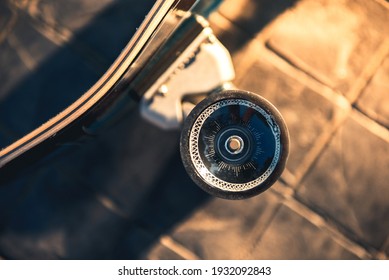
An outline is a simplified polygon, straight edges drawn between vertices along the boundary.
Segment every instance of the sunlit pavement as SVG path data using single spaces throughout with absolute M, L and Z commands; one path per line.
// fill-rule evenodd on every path
M 78 143 L 20 176 L 15 182 L 0 188 L 0 258 L 11 259 L 326 259 L 388 259 L 389 252 L 389 2 L 382 0 L 279 1 L 263 0 L 226 0 L 210 18 L 211 25 L 218 37 L 231 52 L 236 70 L 235 84 L 240 88 L 258 93 L 276 105 L 288 124 L 291 140 L 291 150 L 286 171 L 272 189 L 257 197 L 242 201 L 227 201 L 210 197 L 193 184 L 182 167 L 178 146 L 179 132 L 164 132 L 141 120 L 136 110 L 124 116 L 118 123 L 92 139 Z M 78 97 L 94 83 L 120 52 L 153 1 L 129 1 L 9 0 L 0 3 L 0 143 L 5 146 L 57 113 Z

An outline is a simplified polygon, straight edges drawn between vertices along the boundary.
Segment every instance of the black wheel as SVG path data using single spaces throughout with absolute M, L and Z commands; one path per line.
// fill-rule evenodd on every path
M 195 107 L 186 120 L 181 135 L 180 149 L 183 163 L 189 175 L 201 188 L 213 195 L 228 199 L 244 199 L 258 194 L 266 190 L 278 179 L 285 167 L 289 148 L 289 137 L 287 128 L 279 111 L 268 101 L 260 96 L 246 91 L 231 90 L 209 96 Z

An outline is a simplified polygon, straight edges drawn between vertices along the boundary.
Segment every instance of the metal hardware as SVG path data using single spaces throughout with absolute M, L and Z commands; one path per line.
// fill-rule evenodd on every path
M 229 52 L 215 37 L 210 27 L 205 27 L 202 31 L 196 38 L 176 60 L 159 78 L 146 92 L 141 99 L 140 107 L 141 115 L 147 120 L 159 127 L 165 129 L 179 129 L 186 115 L 188 115 L 195 104 L 183 101 L 186 96 L 199 96 L 208 94 L 221 88 L 225 89 L 231 87 L 230 82 L 235 78 L 235 73 Z

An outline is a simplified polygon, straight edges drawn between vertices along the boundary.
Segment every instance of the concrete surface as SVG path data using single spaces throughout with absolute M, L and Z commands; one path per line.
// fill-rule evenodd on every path
M 291 154 L 284 175 L 270 190 L 259 196 L 245 201 L 227 201 L 213 198 L 204 193 L 190 181 L 181 164 L 178 147 L 179 132 L 162 131 L 141 120 L 136 110 L 124 116 L 122 120 L 97 137 L 83 143 L 76 143 L 65 152 L 40 163 L 33 170 L 20 175 L 16 181 L 0 188 L 0 258 L 9 259 L 389 259 L 389 2 L 382 0 L 299 0 L 272 1 L 268 0 L 226 0 L 209 19 L 215 33 L 231 52 L 237 73 L 236 85 L 240 88 L 256 92 L 267 98 L 279 108 L 289 127 L 291 139 Z M 115 0 L 93 1 L 2 0 L 0 6 L 0 146 L 5 146 L 57 113 L 72 102 L 95 82 L 120 52 L 154 1 L 127 1 Z

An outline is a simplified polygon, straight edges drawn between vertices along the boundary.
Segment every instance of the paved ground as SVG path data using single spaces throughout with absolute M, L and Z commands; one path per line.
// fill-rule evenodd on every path
M 178 152 L 178 132 L 164 132 L 142 121 L 136 111 L 125 116 L 120 122 L 92 141 L 75 145 L 68 152 L 43 163 L 11 184 L 0 188 L 0 259 L 116 259 L 120 258 L 161 259 L 389 259 L 389 2 L 382 0 L 295 0 L 226 0 L 210 20 L 216 33 L 232 54 L 237 74 L 236 83 L 238 87 L 260 93 L 275 104 L 286 119 L 291 134 L 291 152 L 286 171 L 273 188 L 262 195 L 245 201 L 227 201 L 209 197 L 194 185 L 185 173 Z M 153 1 L 124 1 L 116 0 L 95 1 L 91 0 L 1 0 L 0 6 L 0 144 L 4 146 L 49 118 L 74 100 L 97 80 L 121 50 Z

